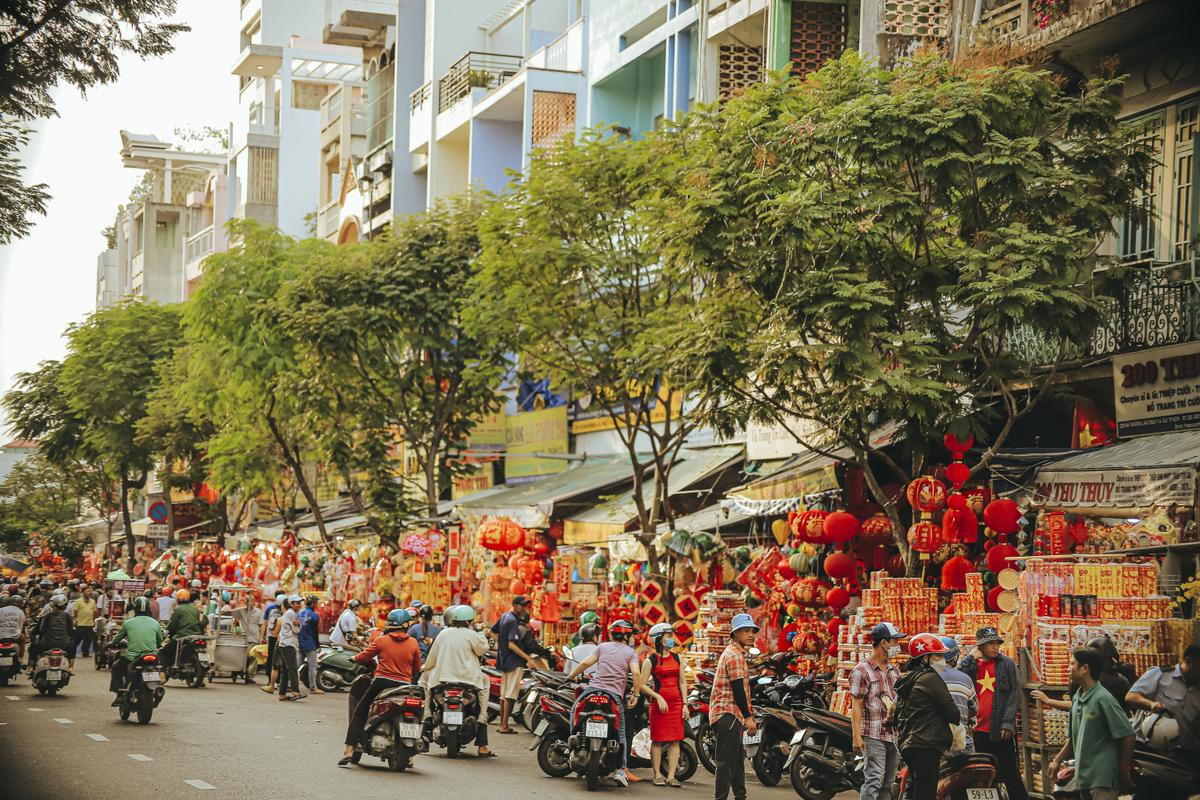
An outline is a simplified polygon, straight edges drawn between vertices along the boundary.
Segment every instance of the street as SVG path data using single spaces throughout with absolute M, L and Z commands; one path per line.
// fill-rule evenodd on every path
M 500 757 L 484 763 L 469 755 L 451 763 L 436 746 L 403 774 L 390 773 L 376 758 L 364 757 L 362 767 L 337 768 L 345 728 L 347 695 L 330 694 L 285 704 L 252 687 L 220 680 L 193 691 L 173 681 L 148 727 L 121 721 L 109 704 L 108 671 L 96 671 L 88 659 L 79 658 L 71 684 L 57 697 L 39 697 L 24 675 L 0 693 L 0 797 L 28 800 L 113 800 L 132 797 L 153 797 L 159 800 L 200 797 L 208 790 L 226 797 L 285 797 L 294 800 L 340 795 L 358 797 L 429 792 L 479 798 L 556 798 L 587 793 L 581 779 L 549 779 L 538 770 L 529 733 L 511 736 L 492 735 L 491 742 Z M 653 787 L 648 780 L 629 789 L 605 788 L 606 793 L 650 795 L 665 792 L 676 798 L 712 797 L 712 776 L 702 768 L 681 790 Z M 797 797 L 786 782 L 770 790 L 758 785 L 747 768 L 750 796 Z

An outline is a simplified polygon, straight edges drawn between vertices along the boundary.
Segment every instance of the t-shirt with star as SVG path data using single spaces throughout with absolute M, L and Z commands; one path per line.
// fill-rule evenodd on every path
M 995 689 L 995 660 L 979 660 L 976 682 L 977 706 L 977 717 L 976 732 L 989 733 Z

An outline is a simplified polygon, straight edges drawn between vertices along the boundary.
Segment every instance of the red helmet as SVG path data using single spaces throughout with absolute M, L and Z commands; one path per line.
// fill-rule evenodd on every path
M 912 637 L 909 643 L 909 653 L 911 658 L 916 658 L 932 654 L 944 654 L 948 652 L 945 645 L 938 636 L 930 633 L 921 633 Z
M 622 619 L 617 619 L 610 624 L 609 629 L 609 634 L 612 639 L 622 639 L 633 633 L 635 627 L 628 620 Z

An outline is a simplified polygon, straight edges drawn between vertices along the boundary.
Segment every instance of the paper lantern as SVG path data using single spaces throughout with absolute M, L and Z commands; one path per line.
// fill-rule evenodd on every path
M 824 540 L 833 543 L 846 543 L 858 535 L 860 527 L 859 520 L 853 515 L 844 511 L 836 511 L 829 514 L 824 520 L 822 525 Z
M 778 568 L 778 573 L 781 578 L 786 581 L 790 581 L 797 577 L 797 573 L 790 567 L 790 561 L 784 561 Z
M 839 580 L 848 580 L 856 576 L 857 566 L 856 561 L 849 553 L 838 552 L 828 555 L 824 562 L 824 571 L 831 578 Z
M 942 532 L 944 541 L 948 543 L 971 543 L 976 541 L 978 537 L 978 522 L 974 513 L 970 509 L 960 510 L 948 508 L 943 515 Z
M 525 582 L 519 579 L 515 579 L 510 582 L 509 591 L 514 595 L 520 595 L 525 593 L 527 589 Z
M 967 496 L 959 492 L 954 492 L 947 499 L 947 508 L 959 511 L 967 510 L 969 507 Z
M 893 540 L 893 532 L 891 520 L 886 514 L 877 513 L 861 523 L 859 537 L 860 541 L 868 545 L 878 545 L 891 544 Z
M 945 485 L 933 477 L 927 476 L 921 476 L 909 483 L 907 490 L 907 498 L 910 505 L 913 509 L 922 512 L 931 513 L 940 509 L 945 505 L 947 495 Z
M 997 573 L 1006 568 L 1011 568 L 1015 565 L 1007 559 L 1017 556 L 1019 553 L 1015 547 L 1006 543 L 998 543 L 988 550 L 986 558 L 986 565 L 988 570 L 992 572 Z
M 832 617 L 826 624 L 826 633 L 830 636 L 836 638 L 840 629 L 846 622 L 840 617 Z
M 959 462 L 950 463 L 946 468 L 946 475 L 947 479 L 956 489 L 961 487 L 970 477 L 970 468 L 963 463 Z
M 982 515 L 985 507 L 991 500 L 991 494 L 989 490 L 983 487 L 972 487 L 964 491 L 964 494 L 967 499 L 968 505 L 976 515 Z
M 772 521 L 771 528 L 772 533 L 777 543 L 781 547 L 787 543 L 789 536 L 789 527 L 787 522 L 782 519 Z
M 828 512 L 814 509 L 802 513 L 797 519 L 797 533 L 802 541 L 816 544 L 823 543 L 824 535 L 823 524 Z
M 1022 515 L 1015 501 L 1009 498 L 999 498 L 987 504 L 983 511 L 983 518 L 986 525 L 999 534 L 1015 534 L 1019 529 L 1019 521 Z
M 804 554 L 800 552 L 796 552 L 791 555 L 789 559 L 788 564 L 793 573 L 798 575 L 807 573 L 811 567 L 811 560 Z
M 814 578 L 804 579 L 793 584 L 793 594 L 795 601 L 801 605 L 808 606 L 815 605 L 823 596 L 822 589 L 820 581 Z
M 523 545 L 525 538 L 525 532 L 519 525 L 505 518 L 500 518 L 487 521 L 480 525 L 478 532 L 478 538 L 480 545 L 487 549 L 504 552 L 516 550 Z
M 929 521 L 921 521 L 913 524 L 908 531 L 907 538 L 911 548 L 920 554 L 922 558 L 926 559 L 942 545 L 941 527 Z
M 964 439 L 960 439 L 952 433 L 946 433 L 943 438 L 943 443 L 946 449 L 951 452 L 952 456 L 956 459 L 961 460 L 965 453 L 973 446 L 974 442 L 973 435 L 969 433 Z
M 967 557 L 960 555 L 955 555 L 946 561 L 941 567 L 941 590 L 948 592 L 966 592 L 966 575 L 974 570 L 974 565 Z
M 840 587 L 836 587 L 831 589 L 826 593 L 825 600 L 827 606 L 840 613 L 848 604 L 850 600 L 850 593 L 845 589 Z

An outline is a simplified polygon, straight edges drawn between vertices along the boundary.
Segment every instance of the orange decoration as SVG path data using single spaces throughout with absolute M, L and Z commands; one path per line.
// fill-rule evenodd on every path
M 931 513 L 940 509 L 945 505 L 947 497 L 946 487 L 941 481 L 929 476 L 922 476 L 915 479 L 907 486 L 907 498 L 911 507 L 919 512 Z
M 517 524 L 506 518 L 500 518 L 487 521 L 480 525 L 478 532 L 479 544 L 485 548 L 498 551 L 512 551 L 521 547 L 525 540 L 525 531 Z

